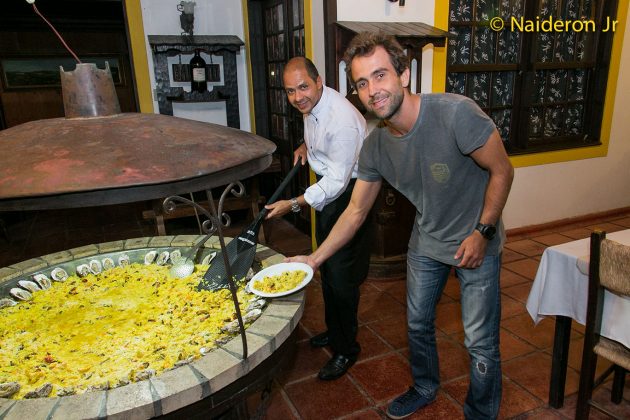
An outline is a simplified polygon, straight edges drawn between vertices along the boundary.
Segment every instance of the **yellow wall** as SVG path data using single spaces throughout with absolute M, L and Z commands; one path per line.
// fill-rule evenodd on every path
M 304 0 L 304 11 L 305 53 L 306 57 L 313 59 L 313 40 L 314 40 L 312 16 L 312 0 Z M 315 235 L 315 221 L 316 215 L 314 209 L 310 207 L 311 232 L 312 248 L 313 250 L 317 249 L 317 245 Z M 316 183 L 316 177 L 314 172 L 311 169 L 309 172 L 311 185 Z
M 619 73 L 620 60 L 628 9 L 628 3 L 620 0 L 618 7 L 617 16 L 618 24 L 614 38 L 609 71 L 600 139 L 602 144 L 598 146 L 531 154 L 511 157 L 510 160 L 515 167 L 522 167 L 577 160 L 590 158 L 607 156 L 609 143 L 614 100 L 617 86 L 617 80 Z M 433 77 L 433 92 L 444 92 L 446 76 L 446 48 L 436 48 L 434 54 Z M 435 26 L 444 30 L 448 30 L 448 0 L 436 0 L 435 15 Z
M 140 0 L 124 0 L 125 12 L 126 12 L 129 35 L 129 43 L 131 47 L 131 53 L 139 106 L 139 111 L 145 113 L 154 113 L 146 49 L 146 44 L 142 17 L 141 4 Z

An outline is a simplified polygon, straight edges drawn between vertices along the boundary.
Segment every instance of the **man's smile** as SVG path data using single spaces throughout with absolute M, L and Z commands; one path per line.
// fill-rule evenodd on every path
M 377 96 L 373 98 L 372 98 L 369 103 L 375 109 L 381 108 L 384 107 L 387 101 L 387 96 Z

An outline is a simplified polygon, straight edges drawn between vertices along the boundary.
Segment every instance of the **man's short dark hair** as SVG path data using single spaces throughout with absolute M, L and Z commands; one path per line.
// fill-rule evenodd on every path
M 351 71 L 351 62 L 357 56 L 361 57 L 370 55 L 374 52 L 375 48 L 379 46 L 383 47 L 388 54 L 391 63 L 398 75 L 401 75 L 404 70 L 409 67 L 409 61 L 402 47 L 394 37 L 380 32 L 359 32 L 352 40 L 346 50 L 343 59 L 346 65 L 346 72 L 351 82 L 353 82 Z
M 309 77 L 314 81 L 316 81 L 319 76 L 318 70 L 311 60 L 305 57 L 299 56 L 298 57 L 294 57 L 290 60 L 292 61 L 296 61 L 302 64 L 305 68 Z

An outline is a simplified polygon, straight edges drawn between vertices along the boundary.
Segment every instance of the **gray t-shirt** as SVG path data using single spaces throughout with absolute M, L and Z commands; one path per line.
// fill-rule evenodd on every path
M 422 94 L 419 116 L 411 130 L 401 137 L 392 136 L 386 128 L 375 128 L 365 140 L 359 159 L 358 179 L 372 182 L 384 179 L 411 201 L 417 210 L 414 227 L 409 244 L 410 250 L 417 254 L 429 257 L 447 264 L 456 265 L 460 261 L 453 258 L 462 241 L 472 233 L 481 216 L 489 174 L 468 155 L 485 144 L 495 127 L 491 119 L 469 98 L 453 94 Z M 505 237 L 503 226 L 500 220 L 497 224 L 497 235 L 488 244 L 486 255 L 498 255 L 501 251 Z

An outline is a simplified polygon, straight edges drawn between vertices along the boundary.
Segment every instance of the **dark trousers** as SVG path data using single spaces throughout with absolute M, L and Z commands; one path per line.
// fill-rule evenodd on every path
M 320 266 L 323 294 L 325 306 L 325 319 L 328 330 L 330 344 L 334 352 L 346 355 L 355 355 L 359 353 L 360 347 L 356 340 L 358 328 L 357 314 L 360 294 L 359 286 L 366 278 L 369 266 L 370 248 L 370 223 L 367 219 L 352 240 Z M 348 205 L 354 186 L 353 179 L 345 192 L 333 202 L 325 206 L 320 212 L 316 212 L 316 239 L 318 244 L 322 243 L 326 238 L 341 214 Z

